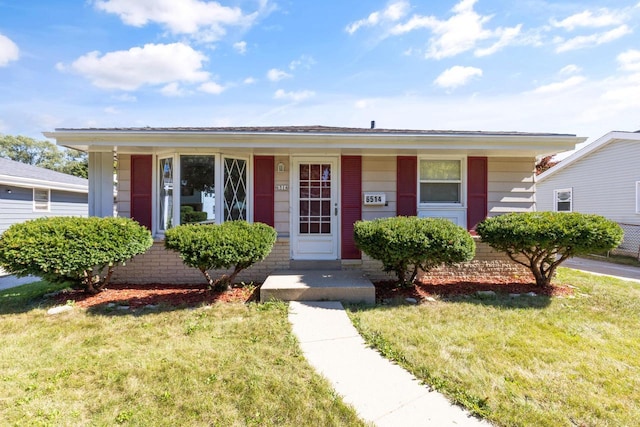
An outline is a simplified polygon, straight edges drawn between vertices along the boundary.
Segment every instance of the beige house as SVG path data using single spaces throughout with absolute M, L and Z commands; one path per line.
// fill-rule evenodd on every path
M 60 129 L 45 134 L 60 145 L 89 152 L 89 215 L 108 216 L 113 213 L 113 155 L 117 154 L 117 215 L 134 218 L 153 232 L 156 243 L 150 251 L 117 270 L 115 280 L 130 282 L 190 282 L 203 280 L 198 271 L 184 267 L 176 254 L 163 250 L 163 235 L 167 228 L 189 221 L 220 222 L 239 219 L 264 222 L 275 227 L 278 233 L 276 248 L 266 260 L 248 270 L 241 280 L 263 281 L 270 272 L 305 262 L 329 261 L 341 266 L 361 268 L 372 277 L 380 277 L 379 265 L 360 253 L 353 242 L 354 221 L 401 215 L 447 218 L 473 233 L 474 226 L 484 218 L 508 212 L 522 212 L 535 210 L 535 157 L 572 149 L 585 139 L 566 134 L 503 132 L 472 132 L 345 128 L 309 126 L 303 127 L 171 128 Z M 497 256 L 480 245 L 475 263 L 498 272 L 505 270 L 503 265 L 492 264 Z

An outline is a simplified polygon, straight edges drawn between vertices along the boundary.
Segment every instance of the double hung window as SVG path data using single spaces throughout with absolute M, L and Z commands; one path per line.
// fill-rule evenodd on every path
M 420 159 L 419 184 L 419 200 L 420 204 L 462 204 L 462 161 L 458 159 Z

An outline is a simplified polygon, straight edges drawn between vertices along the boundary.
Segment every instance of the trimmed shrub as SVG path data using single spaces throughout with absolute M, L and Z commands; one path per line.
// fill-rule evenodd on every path
M 463 228 L 445 219 L 435 218 L 404 217 L 383 218 L 370 221 L 357 221 L 354 226 L 354 236 L 357 247 L 372 258 L 381 261 L 385 272 L 395 272 L 401 286 L 406 286 L 413 284 L 420 269 L 426 271 L 441 265 L 448 265 L 471 260 L 475 253 L 475 243 L 467 231 Z
M 9 272 L 18 276 L 33 275 L 38 276 L 52 283 L 70 282 L 74 284 L 82 284 L 88 292 L 97 293 L 107 285 L 116 265 L 146 251 L 153 243 L 151 235 L 147 229 L 131 219 L 108 217 L 104 218 L 92 217 L 87 218 L 75 217 L 52 217 L 31 220 L 13 225 L 0 236 L 0 265 Z M 106 275 L 101 276 L 106 267 Z
M 476 230 L 482 240 L 498 251 L 504 252 L 514 261 L 530 269 L 538 286 L 549 286 L 557 268 L 561 263 L 572 256 L 610 250 L 619 245 L 623 236 L 623 229 L 616 223 L 598 215 L 562 212 L 529 212 L 527 213 L 511 213 L 487 219 L 477 225 Z
M 262 260 L 268 256 L 274 246 L 277 236 L 274 228 L 262 223 L 255 223 L 251 224 L 244 221 L 229 221 L 221 224 L 187 224 L 178 226 L 166 231 L 165 238 L 165 248 L 178 252 L 184 263 L 189 266 L 200 270 L 207 281 L 209 288 L 226 289 L 234 282 L 235 278 L 239 272 Z M 223 275 L 215 280 L 209 275 L 208 270 L 227 269 L 232 267 L 234 271 L 229 275 Z

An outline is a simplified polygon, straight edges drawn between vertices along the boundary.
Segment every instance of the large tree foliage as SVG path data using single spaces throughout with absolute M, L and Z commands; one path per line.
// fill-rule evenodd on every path
M 618 224 L 599 215 L 561 212 L 530 212 L 526 213 L 511 213 L 486 219 L 477 225 L 476 230 L 481 239 L 495 249 L 505 253 L 514 261 L 530 269 L 535 278 L 537 286 L 549 286 L 558 266 L 567 259 L 573 256 L 610 250 L 618 246 L 623 239 L 623 230 Z
M 84 178 L 88 178 L 88 163 L 87 154 L 76 150 L 61 148 L 50 142 L 46 141 L 40 141 L 24 136 L 18 136 L 2 135 L 0 138 L 0 157 L 5 158 L 23 163 L 48 169 Z

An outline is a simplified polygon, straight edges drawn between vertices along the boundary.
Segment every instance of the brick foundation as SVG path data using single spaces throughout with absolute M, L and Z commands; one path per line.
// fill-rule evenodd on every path
M 206 284 L 205 279 L 199 270 L 185 266 L 176 252 L 165 250 L 162 241 L 156 241 L 146 253 L 137 256 L 123 266 L 117 267 L 112 278 L 113 283 L 130 283 L 134 284 L 157 283 L 169 284 L 174 283 Z M 460 280 L 475 279 L 480 276 L 489 280 L 493 278 L 516 278 L 530 275 L 529 269 L 513 262 L 504 254 L 497 252 L 487 245 L 480 242 L 478 237 L 474 237 L 476 244 L 476 255 L 472 261 L 449 267 L 442 267 L 422 274 L 421 277 L 448 278 L 456 278 Z M 240 273 L 237 280 L 247 282 L 263 282 L 269 274 L 277 270 L 285 270 L 289 268 L 290 254 L 289 238 L 279 238 L 269 256 L 263 261 Z M 369 278 L 374 281 L 395 279 L 395 275 L 383 272 L 380 262 L 363 255 L 362 260 L 353 260 L 343 261 L 343 269 L 362 269 Z M 226 272 L 220 271 L 211 271 L 212 277 L 217 277 Z

